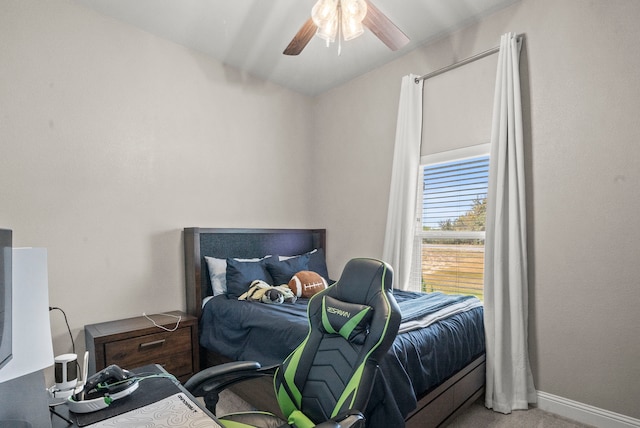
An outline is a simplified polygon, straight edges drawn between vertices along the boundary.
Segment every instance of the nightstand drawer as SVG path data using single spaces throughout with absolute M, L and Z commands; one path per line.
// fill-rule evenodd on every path
M 178 376 L 193 372 L 192 359 L 191 329 L 182 327 L 174 332 L 160 332 L 112 342 L 105 344 L 105 352 L 106 360 L 111 364 L 116 364 L 124 368 L 134 368 L 152 362 L 162 365 L 168 372 Z

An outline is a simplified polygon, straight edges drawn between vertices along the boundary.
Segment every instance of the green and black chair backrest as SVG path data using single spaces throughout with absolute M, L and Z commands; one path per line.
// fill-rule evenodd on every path
M 378 260 L 361 258 L 348 261 L 339 280 L 329 288 L 315 295 L 310 299 L 308 310 L 310 328 L 307 336 L 300 346 L 294 350 L 279 368 L 274 379 L 277 398 L 284 415 L 289 418 L 289 422 L 300 427 L 311 426 L 356 408 L 364 413 L 378 368 L 378 362 L 383 358 L 397 335 L 401 317 L 399 308 L 392 294 L 393 273 L 390 266 Z

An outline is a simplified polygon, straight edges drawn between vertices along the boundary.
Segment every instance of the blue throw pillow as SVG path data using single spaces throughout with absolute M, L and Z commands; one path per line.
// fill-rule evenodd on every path
M 309 265 L 308 267 L 310 257 L 308 253 L 301 256 L 280 261 L 278 257 L 274 257 L 267 259 L 266 264 L 267 269 L 273 280 L 275 285 L 288 284 L 291 279 L 298 271 L 309 270 Z
M 271 257 L 258 262 L 245 262 L 230 258 L 227 259 L 226 281 L 227 283 L 227 294 L 231 297 L 237 298 L 247 291 L 250 287 L 251 282 L 255 280 L 261 280 L 269 284 L 275 283 L 266 268 L 265 262 L 273 258 Z

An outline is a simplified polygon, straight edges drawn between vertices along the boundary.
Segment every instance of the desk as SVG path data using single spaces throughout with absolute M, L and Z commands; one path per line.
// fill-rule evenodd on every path
M 179 383 L 168 377 L 154 377 L 138 381 L 140 387 L 129 396 L 113 402 L 108 408 L 95 412 L 79 415 L 70 412 L 66 404 L 56 406 L 52 408 L 63 417 L 73 421 L 71 425 L 62 418 L 51 413 L 52 428 L 63 428 L 85 426 L 89 423 L 93 423 L 105 418 L 110 418 L 134 409 L 150 405 L 178 393 L 184 394 L 215 422 L 215 416 L 210 412 L 199 402 Z M 146 375 L 152 374 L 169 375 L 160 365 L 147 365 L 130 371 L 142 378 Z

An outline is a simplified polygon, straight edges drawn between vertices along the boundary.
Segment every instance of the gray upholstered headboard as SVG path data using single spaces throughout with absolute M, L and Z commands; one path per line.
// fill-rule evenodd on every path
M 222 228 L 205 228 L 191 227 L 184 229 L 185 266 L 186 286 L 187 312 L 199 318 L 201 314 L 202 299 L 210 293 L 210 280 L 204 260 L 204 256 L 219 258 L 226 258 L 230 257 L 247 258 L 262 257 L 266 255 L 292 255 L 303 254 L 317 248 L 321 248 L 326 252 L 326 229 L 244 229 Z

